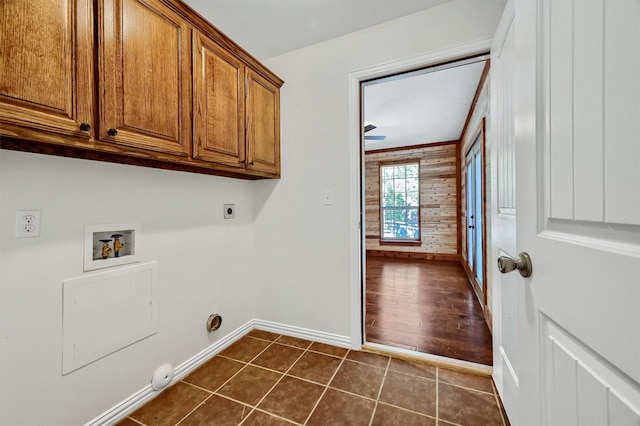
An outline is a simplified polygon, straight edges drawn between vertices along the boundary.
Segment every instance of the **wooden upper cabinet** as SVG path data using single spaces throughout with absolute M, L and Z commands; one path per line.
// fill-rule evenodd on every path
M 99 68 L 100 122 L 99 138 L 103 141 L 184 156 L 189 154 L 191 137 L 190 42 L 189 27 L 186 21 L 158 0 L 103 0 L 99 2 Z
M 244 119 L 245 87 L 245 65 L 236 57 L 232 55 L 209 39 L 194 31 L 193 36 L 193 63 L 194 127 L 193 158 L 238 167 L 244 167 L 246 158 Z
M 280 173 L 279 128 L 279 87 L 248 67 L 234 55 L 211 40 L 194 31 L 193 43 L 194 142 L 193 147 L 193 157 L 202 160 L 255 171 L 261 175 L 275 177 Z
M 85 129 L 93 124 L 92 112 L 93 52 L 93 24 L 91 0 L 44 0 L 36 1 L 14 0 L 0 0 L 0 120 L 4 123 L 20 126 L 30 136 L 34 130 L 43 130 L 64 135 L 72 135 L 89 138 L 93 130 L 81 130 L 81 123 Z
M 280 177 L 279 91 L 282 81 L 180 0 L 0 0 L 0 148 L 39 152 L 251 179 Z
M 279 108 L 280 102 L 279 87 L 252 70 L 247 69 L 247 101 L 246 105 L 247 127 L 247 168 L 254 170 L 264 172 L 279 176 L 280 172 L 280 119 Z

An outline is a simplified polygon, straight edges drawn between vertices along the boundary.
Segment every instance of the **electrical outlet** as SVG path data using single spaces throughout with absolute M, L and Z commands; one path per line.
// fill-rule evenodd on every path
M 16 229 L 15 227 L 16 238 L 32 238 L 39 237 L 40 233 L 40 224 L 41 212 L 38 210 L 18 210 L 16 213 Z
M 235 205 L 233 204 L 224 204 L 224 219 L 234 219 L 235 217 Z

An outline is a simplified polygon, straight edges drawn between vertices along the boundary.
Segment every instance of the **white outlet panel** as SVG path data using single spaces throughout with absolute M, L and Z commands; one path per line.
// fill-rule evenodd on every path
M 233 204 L 224 204 L 224 219 L 234 219 L 235 217 L 236 210 L 235 209 L 235 205 Z
M 41 212 L 38 210 L 18 210 L 16 213 L 16 225 L 15 232 L 16 238 L 34 238 L 40 236 L 40 226 Z

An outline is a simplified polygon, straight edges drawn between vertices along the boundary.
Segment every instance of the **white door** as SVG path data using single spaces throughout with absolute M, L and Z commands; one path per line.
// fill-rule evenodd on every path
M 530 253 L 534 274 L 525 279 L 515 271 L 501 277 L 500 286 L 514 285 L 517 331 L 512 367 L 517 387 L 504 397 L 507 410 L 515 413 L 514 425 L 640 425 L 640 215 L 640 24 L 640 0 L 515 0 L 513 92 L 516 197 L 515 202 L 516 250 Z
M 514 24 L 514 12 L 513 1 L 508 1 L 495 36 L 491 51 L 491 88 L 490 141 L 491 198 L 492 260 L 504 255 L 516 256 L 516 209 L 514 113 L 513 96 L 515 53 Z M 512 425 L 518 425 L 518 396 L 519 380 L 516 371 L 519 370 L 517 319 L 518 307 L 517 299 L 519 280 L 514 274 L 502 275 L 498 272 L 495 261 L 487 268 L 493 268 L 492 274 L 493 290 L 490 304 L 493 315 L 493 377 Z

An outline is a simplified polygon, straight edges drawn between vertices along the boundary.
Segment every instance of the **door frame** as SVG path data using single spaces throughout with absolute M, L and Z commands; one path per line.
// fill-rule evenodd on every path
M 487 175 L 486 142 L 487 138 L 486 131 L 486 116 L 483 116 L 472 139 L 473 141 L 461 155 L 461 158 L 467 158 L 478 142 L 479 153 L 481 161 L 481 185 L 482 227 L 482 246 L 480 247 L 482 260 L 482 283 L 478 282 L 476 272 L 472 270 L 469 264 L 469 252 L 468 237 L 469 216 L 468 211 L 465 216 L 466 222 L 459 225 L 466 227 L 466 239 L 461 239 L 460 244 L 466 245 L 467 258 L 462 260 L 462 264 L 466 272 L 478 299 L 482 303 L 486 322 L 491 330 L 492 329 L 491 318 L 489 317 L 487 292 L 488 288 L 487 245 L 487 220 L 491 218 L 487 218 Z M 466 184 L 467 162 L 464 168 L 460 167 L 463 174 L 461 177 L 461 184 L 465 180 L 465 199 L 459 201 L 466 206 L 468 194 L 468 189 Z
M 364 299 L 366 278 L 365 273 L 366 249 L 366 243 L 364 222 L 364 195 L 362 188 L 364 177 L 363 159 L 364 155 L 362 130 L 361 83 L 365 81 L 427 67 L 488 52 L 492 46 L 493 37 L 488 37 L 415 56 L 375 65 L 350 72 L 349 77 L 349 169 L 350 235 L 350 285 L 351 303 L 350 312 L 351 334 L 351 349 L 361 349 L 364 341 L 364 326 L 365 308 Z

